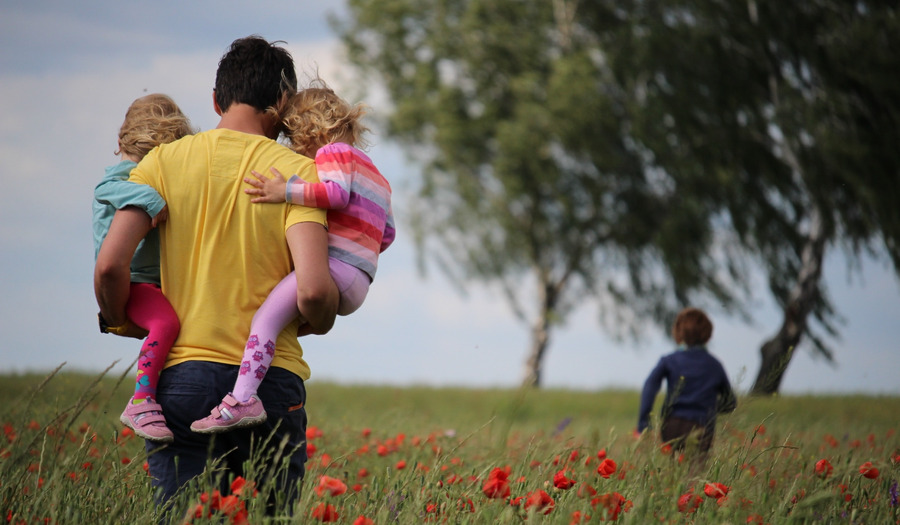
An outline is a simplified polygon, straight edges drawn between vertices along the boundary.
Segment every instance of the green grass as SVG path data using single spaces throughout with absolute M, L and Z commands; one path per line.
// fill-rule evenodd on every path
M 900 398 L 855 396 L 788 396 L 765 399 L 741 399 L 736 413 L 720 419 L 712 457 L 703 467 L 662 452 L 654 436 L 633 437 L 639 394 L 631 391 L 491 390 L 343 386 L 312 382 L 307 384 L 310 425 L 321 433 L 309 439 L 315 450 L 310 460 L 302 497 L 293 517 L 264 518 L 261 498 L 243 494 L 237 499 L 246 509 L 246 523 L 308 523 L 318 504 L 334 505 L 340 523 L 353 523 L 360 515 L 379 523 L 566 523 L 575 522 L 574 513 L 596 524 L 605 518 L 601 496 L 618 493 L 624 498 L 619 523 L 855 523 L 897 523 L 896 484 L 900 474 L 900 437 L 896 434 Z M 0 399 L 6 401 L 0 415 L 0 509 L 8 523 L 154 523 L 162 516 L 154 505 L 141 440 L 124 436 L 117 418 L 132 390 L 131 373 L 119 376 L 60 373 L 48 377 L 40 375 L 0 375 Z M 176 502 L 178 508 L 193 509 L 211 495 L 214 478 L 220 474 L 211 464 L 209 474 L 186 488 Z M 494 468 L 509 469 L 510 499 L 489 499 L 481 489 Z M 547 516 L 508 501 L 543 489 L 552 500 L 554 508 Z M 224 510 L 212 510 L 209 498 L 203 511 L 213 517 L 176 519 L 178 523 L 232 523 Z M 336 496 L 319 495 L 315 489 L 323 475 L 348 485 L 346 493 Z M 679 513 L 678 498 L 692 490 L 702 498 L 695 513 Z M 617 464 L 617 471 L 607 479 L 596 474 L 600 449 Z M 731 487 L 727 498 L 717 501 L 702 494 L 706 484 L 713 481 Z M 563 469 L 576 485 L 565 491 L 554 486 L 554 475 Z M 824 479 L 816 475 L 814 465 L 821 458 L 833 464 L 833 473 Z M 876 479 L 861 476 L 859 466 L 868 460 L 881 472 Z M 258 465 L 250 465 L 248 479 Z

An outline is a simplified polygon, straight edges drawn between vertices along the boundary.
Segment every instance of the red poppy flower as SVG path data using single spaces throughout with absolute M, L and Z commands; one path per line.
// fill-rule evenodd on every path
M 352 525 L 374 525 L 375 522 L 371 519 L 362 515 L 360 515 L 353 523 Z
M 543 490 L 538 490 L 527 494 L 524 506 L 525 510 L 533 510 L 536 512 L 540 512 L 546 515 L 550 514 L 555 506 L 554 500 Z
M 500 499 L 509 497 L 510 493 L 509 481 L 508 480 L 509 472 L 499 468 L 494 468 L 490 473 L 487 480 L 483 486 L 482 491 L 489 498 L 498 498 Z
M 346 484 L 340 480 L 326 475 L 320 476 L 319 483 L 315 489 L 316 494 L 321 497 L 326 494 L 330 496 L 338 496 L 344 494 L 347 490 Z
M 704 488 L 704 493 L 709 497 L 714 498 L 718 500 L 724 497 L 729 493 L 730 487 L 725 485 L 721 483 L 714 482 L 712 483 L 707 483 Z
M 833 471 L 833 467 L 827 459 L 821 459 L 815 463 L 815 471 L 817 475 L 823 479 L 827 478 L 831 475 Z
M 690 514 L 695 512 L 703 500 L 701 496 L 688 492 L 678 498 L 677 504 L 679 512 L 686 514 Z
M 567 477 L 566 476 L 566 469 L 562 469 L 555 474 L 553 478 L 553 482 L 555 487 L 562 490 L 567 490 L 574 486 L 575 481 Z
M 623 510 L 627 511 L 630 507 L 629 503 L 619 492 L 614 492 L 601 495 L 591 501 L 591 505 L 594 507 L 601 506 L 605 516 L 608 521 L 616 521 L 619 515 Z
M 860 474 L 869 479 L 873 479 L 877 478 L 879 474 L 879 470 L 873 466 L 872 462 L 868 461 L 859 466 L 859 470 Z
M 319 503 L 312 511 L 312 517 L 317 520 L 323 522 L 335 522 L 339 520 L 339 515 L 335 507 L 331 504 Z
M 617 466 L 615 462 L 611 459 L 605 458 L 600 464 L 597 469 L 597 473 L 601 476 L 605 478 L 609 478 L 616 470 Z
M 605 449 L 602 449 L 597 452 L 597 456 L 598 460 L 602 460 L 606 458 L 607 457 L 607 453 Z
M 247 491 L 252 490 L 252 496 L 256 496 L 258 494 L 258 490 L 255 487 L 255 483 L 247 480 L 241 476 L 237 476 L 231 483 L 230 487 L 232 494 L 239 495 Z
M 403 470 L 407 465 L 406 461 L 404 460 L 400 460 L 395 464 L 395 468 L 398 470 Z

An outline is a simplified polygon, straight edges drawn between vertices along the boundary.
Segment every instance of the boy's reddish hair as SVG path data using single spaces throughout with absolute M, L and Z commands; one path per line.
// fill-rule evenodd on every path
M 697 308 L 690 307 L 682 310 L 678 315 L 672 327 L 672 335 L 676 343 L 691 346 L 705 345 L 710 340 L 713 330 L 713 324 L 705 312 Z

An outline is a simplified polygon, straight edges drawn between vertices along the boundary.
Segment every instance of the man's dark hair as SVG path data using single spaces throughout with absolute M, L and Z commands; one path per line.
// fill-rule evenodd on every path
M 261 112 L 275 105 L 281 100 L 283 94 L 292 94 L 296 92 L 297 78 L 292 57 L 288 51 L 278 46 L 279 41 L 270 43 L 256 34 L 234 41 L 219 63 L 215 84 L 215 100 L 222 112 L 226 111 L 233 103 L 249 104 Z

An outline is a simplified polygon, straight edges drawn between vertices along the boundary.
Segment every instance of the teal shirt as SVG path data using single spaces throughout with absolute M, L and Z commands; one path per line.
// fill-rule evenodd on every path
M 127 206 L 135 206 L 142 209 L 151 217 L 155 217 L 166 204 L 158 192 L 149 186 L 128 181 L 130 171 L 136 166 L 135 162 L 122 160 L 119 164 L 106 168 L 105 175 L 94 191 L 93 214 L 93 230 L 95 261 L 101 245 L 107 234 L 116 211 Z M 158 229 L 153 228 L 138 245 L 131 263 L 131 282 L 160 284 L 160 250 Z

